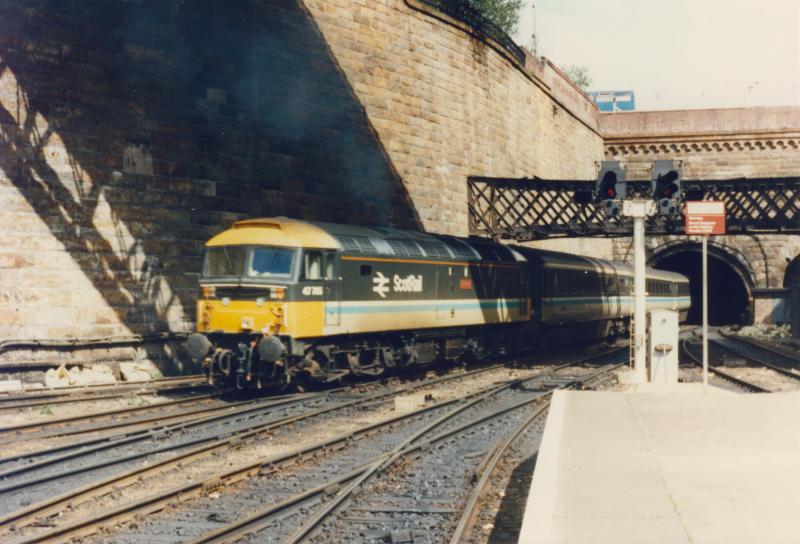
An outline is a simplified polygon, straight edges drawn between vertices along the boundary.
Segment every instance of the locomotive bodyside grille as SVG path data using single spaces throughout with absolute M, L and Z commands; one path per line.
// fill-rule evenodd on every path
M 428 257 L 447 259 L 453 259 L 454 257 L 447 246 L 442 243 L 425 241 L 417 241 L 416 243 L 422 248 Z
M 387 241 L 396 255 L 400 257 L 426 257 L 424 252 L 417 243 L 411 240 L 388 239 Z
M 378 254 L 377 250 L 368 237 L 361 236 L 341 235 L 337 235 L 336 237 L 342 245 L 345 251 L 349 252 L 371 254 Z

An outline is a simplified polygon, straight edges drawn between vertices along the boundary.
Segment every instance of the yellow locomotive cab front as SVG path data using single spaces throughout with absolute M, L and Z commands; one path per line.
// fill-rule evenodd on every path
M 284 359 L 288 355 L 303 357 L 302 346 L 295 339 L 322 335 L 324 319 L 324 304 L 320 297 L 301 297 L 302 288 L 298 286 L 298 277 L 309 247 L 331 251 L 339 246 L 325 231 L 307 223 L 283 218 L 242 221 L 208 241 L 200 281 L 201 292 L 196 303 L 197 332 L 189 337 L 186 345 L 191 356 L 203 364 L 211 379 L 218 378 L 225 381 L 234 381 L 241 387 L 244 382 L 255 381 L 281 382 L 286 380 Z
M 297 253 L 297 249 L 269 246 L 215 246 L 207 249 L 203 271 L 202 296 L 197 303 L 197 316 L 198 332 L 238 334 L 256 333 L 275 334 L 286 332 L 285 309 L 286 283 L 291 280 Z
M 243 289 L 231 287 L 207 285 L 203 287 L 204 297 L 197 301 L 197 331 L 203 333 L 247 334 L 252 333 L 275 334 L 288 334 L 286 318 L 285 287 L 270 287 Z

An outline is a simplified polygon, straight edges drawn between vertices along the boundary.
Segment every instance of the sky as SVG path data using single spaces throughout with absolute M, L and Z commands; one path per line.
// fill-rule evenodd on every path
M 535 22 L 539 53 L 561 67 L 573 64 L 587 66 L 593 81 L 588 90 L 634 90 L 637 110 L 658 110 L 793 105 L 800 105 L 800 0 L 526 0 L 515 41 L 530 47 Z

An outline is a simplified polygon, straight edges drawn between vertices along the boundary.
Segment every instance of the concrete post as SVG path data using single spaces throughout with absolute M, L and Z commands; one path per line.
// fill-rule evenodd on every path
M 703 334 L 702 349 L 702 379 L 704 388 L 708 387 L 708 337 L 709 333 L 708 328 L 708 253 L 707 246 L 708 236 L 703 236 L 702 241 L 702 279 L 703 283 L 702 288 L 702 328 Z
M 623 215 L 633 218 L 634 277 L 634 362 L 633 383 L 647 383 L 646 314 L 646 273 L 645 262 L 646 258 L 645 247 L 645 218 L 653 213 L 655 209 L 655 203 L 650 200 L 624 200 L 623 205 Z
M 633 235 L 634 255 L 634 375 L 636 383 L 646 383 L 646 332 L 645 328 L 646 312 L 645 258 L 644 217 L 634 216 L 634 231 Z

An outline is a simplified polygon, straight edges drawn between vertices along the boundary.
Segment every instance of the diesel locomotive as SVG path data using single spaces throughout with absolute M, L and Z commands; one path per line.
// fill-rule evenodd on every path
M 462 238 L 381 227 L 363 227 L 279 218 L 243 220 L 207 241 L 197 308 L 197 331 L 187 339 L 187 350 L 194 359 L 201 361 L 210 381 L 243 388 L 282 385 L 309 380 L 328 382 L 348 374 L 377 376 L 389 369 L 428 364 L 442 359 L 479 360 L 487 356 L 579 340 L 620 335 L 627 331 L 632 310 L 633 268 L 616 262 L 503 244 L 476 237 Z M 647 309 L 664 308 L 686 313 L 690 303 L 688 279 L 680 274 L 647 269 Z

